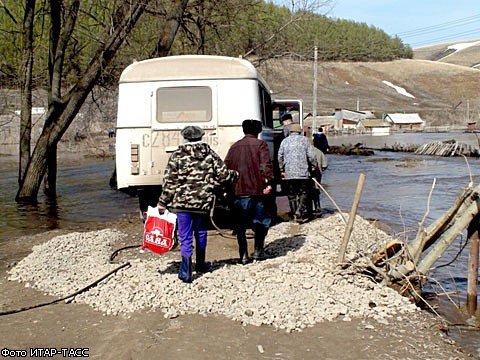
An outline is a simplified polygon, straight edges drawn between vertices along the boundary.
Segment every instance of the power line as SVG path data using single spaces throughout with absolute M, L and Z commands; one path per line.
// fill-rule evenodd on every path
M 440 30 L 467 25 L 468 24 L 473 23 L 477 20 L 480 20 L 480 14 L 476 14 L 471 16 L 458 19 L 443 23 L 428 26 L 398 33 L 397 35 L 403 37 L 411 37 L 422 34 L 434 32 Z
M 476 35 L 479 39 L 480 37 L 480 28 L 476 28 L 471 30 L 458 33 L 451 34 L 439 37 L 434 38 L 430 38 L 427 40 L 419 41 L 415 43 L 415 46 L 428 45 L 429 45 L 435 42 L 445 41 L 449 40 L 453 40 L 459 37 L 460 36 L 472 36 Z
M 438 42 L 458 39 L 459 36 L 467 36 L 469 37 L 476 36 L 480 38 L 480 28 L 471 29 L 459 32 L 451 33 L 443 35 L 447 30 L 451 30 L 478 23 L 480 23 L 480 14 L 475 14 L 470 16 L 457 19 L 446 22 L 428 26 L 406 31 L 397 34 L 395 35 L 403 39 L 407 39 L 406 43 L 413 43 L 412 46 L 416 47 L 424 45 L 429 45 Z M 437 36 L 433 38 L 426 37 L 426 35 Z M 411 40 L 416 38 L 418 41 Z
M 420 36 L 450 29 L 458 28 L 461 26 L 463 26 L 471 24 L 478 24 L 480 21 L 480 17 L 479 20 L 474 20 L 466 22 L 459 24 L 454 24 L 446 26 L 437 27 L 429 29 L 426 29 L 422 31 L 412 32 L 408 35 L 404 35 L 401 37 L 408 38 Z

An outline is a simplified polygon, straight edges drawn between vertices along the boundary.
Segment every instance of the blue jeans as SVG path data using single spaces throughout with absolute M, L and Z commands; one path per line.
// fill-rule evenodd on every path
M 197 245 L 200 249 L 205 250 L 207 243 L 207 215 L 187 212 L 177 212 L 178 232 L 180 244 L 180 252 L 182 257 L 191 257 L 193 253 L 193 236 L 197 241 Z
M 252 228 L 254 231 L 259 228 L 265 230 L 265 235 L 271 224 L 271 216 L 264 205 L 262 197 L 239 197 L 234 200 L 233 207 L 233 213 L 235 217 L 237 234 L 244 234 L 247 228 Z

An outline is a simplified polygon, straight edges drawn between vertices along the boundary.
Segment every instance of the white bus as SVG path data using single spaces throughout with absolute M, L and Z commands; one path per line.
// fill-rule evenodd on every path
M 262 137 L 269 145 L 274 160 L 274 139 L 281 134 L 282 129 L 279 118 L 288 112 L 301 124 L 303 119 L 302 100 L 272 100 L 270 88 L 256 69 L 250 62 L 239 58 L 199 55 L 186 55 L 151 59 L 133 63 L 122 72 L 119 83 L 118 108 L 116 131 L 116 173 L 117 189 L 139 196 L 141 212 L 145 210 L 147 205 L 155 205 L 161 190 L 164 170 L 170 155 L 183 141 L 179 131 L 187 125 L 197 125 L 205 130 L 204 140 L 223 158 L 232 144 L 243 137 L 241 123 L 246 119 L 257 119 L 262 121 L 263 126 Z

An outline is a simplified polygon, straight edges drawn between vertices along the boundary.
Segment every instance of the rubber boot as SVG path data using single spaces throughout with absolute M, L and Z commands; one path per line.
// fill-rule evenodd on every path
M 294 217 L 296 214 L 298 210 L 298 203 L 296 198 L 294 197 L 290 197 L 289 195 L 288 199 L 289 203 L 290 211 L 291 216 Z
M 263 260 L 265 259 L 264 246 L 265 238 L 266 234 L 265 229 L 261 228 L 263 229 L 256 229 L 255 233 L 254 242 L 254 250 L 253 259 L 256 260 Z
M 239 262 L 244 265 L 248 263 L 248 246 L 247 242 L 246 235 L 243 231 L 243 233 L 237 233 L 237 240 L 239 247 L 239 256 L 240 258 Z
M 187 283 L 191 283 L 192 281 L 192 261 L 191 257 L 183 257 L 182 255 L 182 260 L 180 270 L 178 276 L 183 282 Z
M 206 249 L 200 249 L 198 245 L 197 244 L 196 251 L 196 256 L 195 271 L 198 273 L 205 273 L 211 270 L 211 264 L 207 262 L 205 262 Z

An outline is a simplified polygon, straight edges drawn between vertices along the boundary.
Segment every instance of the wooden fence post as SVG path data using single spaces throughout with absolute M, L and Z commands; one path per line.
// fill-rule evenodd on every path
M 478 273 L 479 261 L 479 233 L 480 219 L 477 214 L 472 220 L 468 227 L 467 233 L 470 244 L 469 256 L 468 271 L 467 294 L 467 298 L 466 305 L 469 315 L 475 315 L 477 309 L 478 287 L 478 279 L 479 271 Z
M 357 186 L 354 200 L 351 211 L 349 217 L 347 226 L 341 246 L 339 253 L 338 260 L 338 264 L 342 264 L 344 261 L 346 250 L 352 231 L 355 218 L 363 187 L 366 175 L 361 173 L 359 179 Z

